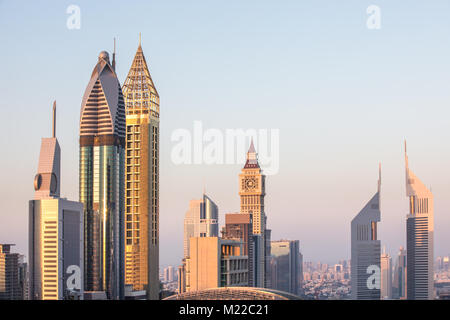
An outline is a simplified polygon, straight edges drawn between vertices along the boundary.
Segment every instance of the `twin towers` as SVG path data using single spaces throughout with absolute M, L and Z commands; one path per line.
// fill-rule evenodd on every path
M 409 211 L 406 217 L 406 271 L 405 298 L 411 300 L 421 300 L 434 299 L 433 247 L 434 223 L 433 194 L 415 175 L 409 168 L 408 158 L 405 143 L 406 193 L 409 204 Z M 377 224 L 380 220 L 381 167 L 380 168 L 378 190 L 372 198 L 351 222 L 351 283 L 352 299 L 363 300 L 381 299 L 381 282 L 382 272 L 391 274 L 392 270 L 383 270 L 380 261 L 381 253 L 380 249 L 381 244 L 377 237 Z
M 35 178 L 35 199 L 30 201 L 29 231 L 31 299 L 99 298 L 114 299 L 124 299 L 126 293 L 148 299 L 159 299 L 159 96 L 149 72 L 139 39 L 139 45 L 123 87 L 119 82 L 115 69 L 115 51 L 111 62 L 107 51 L 100 52 L 83 97 L 81 106 L 79 140 L 79 203 L 60 198 L 60 150 L 55 131 L 56 104 L 54 106 L 53 138 L 42 138 L 38 173 Z

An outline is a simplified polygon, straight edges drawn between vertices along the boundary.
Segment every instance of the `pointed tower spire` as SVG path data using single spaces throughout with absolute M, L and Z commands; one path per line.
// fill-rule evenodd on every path
M 406 138 L 404 141 L 404 146 L 405 162 L 406 169 L 407 171 L 409 170 L 409 166 L 407 153 L 407 149 Z
M 244 164 L 244 168 L 259 168 L 258 158 L 257 155 L 256 150 L 254 146 L 253 138 L 252 136 L 250 146 L 247 153 L 247 160 L 245 166 Z
M 141 34 L 139 31 L 139 46 L 137 47 L 141 47 Z
M 378 187 L 378 192 L 380 192 L 381 188 L 381 161 L 379 164 L 379 172 Z
M 256 152 L 253 141 L 253 136 L 251 139 L 251 143 L 249 148 L 248 153 L 256 153 Z
M 114 46 L 112 60 L 112 67 L 115 72 L 115 67 L 116 63 L 115 59 L 116 53 L 116 39 L 114 36 Z
M 56 138 L 56 101 L 55 99 L 53 103 L 52 120 L 52 137 L 55 138 Z

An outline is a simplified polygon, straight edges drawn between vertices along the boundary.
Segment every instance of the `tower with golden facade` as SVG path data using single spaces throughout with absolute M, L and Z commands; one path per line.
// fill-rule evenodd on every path
M 251 214 L 253 223 L 253 235 L 255 242 L 255 263 L 254 265 L 255 287 L 267 287 L 266 264 L 266 256 L 269 256 L 266 242 L 269 240 L 270 245 L 270 231 L 266 229 L 266 218 L 264 206 L 265 188 L 265 177 L 259 164 L 257 154 L 252 140 L 249 150 L 247 153 L 247 160 L 239 176 L 240 214 Z
M 159 299 L 159 96 L 152 79 L 139 40 L 139 45 L 127 77 L 122 88 L 125 100 L 126 114 L 126 149 L 125 174 L 125 283 L 132 286 L 135 291 L 146 290 L 147 299 Z

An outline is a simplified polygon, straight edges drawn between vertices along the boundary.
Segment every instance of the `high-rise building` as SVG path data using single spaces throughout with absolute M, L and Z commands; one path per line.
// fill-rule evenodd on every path
M 226 240 L 215 237 L 190 237 L 190 254 L 186 261 L 186 292 L 195 291 L 211 288 L 239 286 L 248 286 L 248 257 L 243 254 L 242 242 L 234 240 Z
M 26 264 L 22 260 L 23 256 L 17 253 L 11 252 L 11 248 L 15 244 L 0 244 L 0 300 L 22 300 L 27 299 L 26 293 L 27 293 L 26 287 L 27 283 L 24 274 L 26 275 Z
M 108 299 L 119 299 L 124 297 L 124 193 L 125 129 L 125 107 L 121 87 L 114 69 L 110 64 L 109 55 L 106 51 L 102 51 L 92 73 L 82 100 L 80 120 L 79 190 L 80 200 L 84 205 L 85 239 L 84 247 L 85 265 L 85 287 L 86 291 L 105 292 Z
M 272 270 L 271 274 L 272 280 L 272 288 L 278 290 L 288 292 L 297 295 L 299 294 L 300 272 L 302 271 L 299 246 L 299 240 L 280 240 L 278 241 L 271 241 L 271 266 Z
M 187 278 L 186 274 L 187 270 L 187 260 L 190 255 L 190 239 L 198 237 L 218 237 L 218 207 L 209 197 L 204 194 L 201 200 L 191 200 L 189 204 L 189 210 L 186 212 L 184 222 L 184 254 L 182 264 L 178 270 L 178 290 L 180 294 L 187 290 Z
M 406 250 L 402 247 L 400 247 L 396 263 L 394 268 L 393 291 L 393 299 L 406 299 L 406 280 L 407 270 L 406 266 L 407 260 Z
M 383 252 L 380 257 L 381 275 L 380 298 L 383 299 L 391 299 L 392 297 L 392 271 L 391 256 L 384 251 L 386 250 L 383 250 Z
M 267 287 L 270 279 L 267 274 L 268 270 L 267 265 L 269 261 L 270 251 L 270 231 L 266 229 L 266 219 L 264 203 L 265 191 L 265 177 L 259 165 L 256 151 L 252 139 L 247 155 L 247 160 L 239 176 L 240 213 L 247 214 L 252 214 L 253 224 L 253 231 L 255 247 L 255 262 L 254 266 L 255 282 L 255 287 Z
M 254 286 L 255 280 L 254 270 L 253 266 L 255 257 L 254 252 L 254 241 L 252 225 L 252 214 L 231 213 L 225 214 L 225 225 L 222 232 L 222 238 L 225 239 L 242 241 L 243 245 L 243 254 L 248 256 L 248 286 Z
M 363 300 L 367 299 L 371 300 L 380 299 L 380 283 L 381 279 L 380 274 L 380 257 L 381 253 L 380 246 L 380 242 L 377 238 L 377 224 L 380 220 L 380 199 L 381 177 L 381 166 L 379 172 L 378 188 L 377 192 L 358 214 L 354 218 L 351 223 L 351 295 L 352 299 Z
M 303 267 L 303 255 L 300 251 L 299 254 L 299 259 L 298 282 L 298 295 L 303 295 L 304 293 L 303 286 L 304 282 Z
M 189 256 L 190 251 L 189 249 L 191 237 L 218 237 L 218 207 L 207 195 L 203 194 L 203 198 L 200 200 L 191 200 L 189 204 L 189 210 L 186 212 L 184 222 L 184 257 Z
M 160 105 L 159 96 L 149 71 L 148 66 L 139 40 L 138 48 L 126 79 L 122 88 L 125 101 L 126 115 L 126 159 L 125 182 L 126 195 L 125 256 L 125 283 L 133 285 L 133 290 L 147 290 L 147 297 L 152 300 L 159 299 L 159 167 Z
M 49 138 L 42 138 L 38 169 L 34 181 L 35 197 L 29 203 L 29 299 L 39 300 L 83 299 L 83 203 L 72 201 L 60 197 L 60 161 L 61 157 L 59 144 L 56 135 L 56 102 L 53 106 L 53 136 Z
M 164 269 L 164 276 L 163 278 L 165 282 L 173 282 L 174 280 L 174 272 L 175 270 L 173 266 L 169 266 Z
M 434 220 L 433 195 L 429 189 L 425 186 L 409 168 L 405 141 L 406 188 L 406 192 L 409 202 L 409 212 L 406 218 L 407 263 L 407 299 L 434 299 L 434 289 L 433 250 Z

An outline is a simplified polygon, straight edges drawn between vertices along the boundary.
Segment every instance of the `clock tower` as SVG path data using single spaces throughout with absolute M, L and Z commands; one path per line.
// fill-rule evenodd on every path
M 264 209 L 265 185 L 265 175 L 263 175 L 257 159 L 257 154 L 254 147 L 253 141 L 252 139 L 250 147 L 247 153 L 247 159 L 245 164 L 239 177 L 240 212 L 245 214 L 252 213 L 253 217 L 253 234 L 258 235 L 263 235 L 265 231 L 265 223 L 266 221 Z
M 267 273 L 270 269 L 268 265 L 270 254 L 270 230 L 266 230 L 266 217 L 264 208 L 265 186 L 265 178 L 259 165 L 256 151 L 252 139 L 247 155 L 247 160 L 239 176 L 240 214 L 249 214 L 252 216 L 253 232 L 252 238 L 254 257 L 251 263 L 252 267 L 252 274 L 248 276 L 253 278 L 255 287 L 270 287 L 268 280 L 270 277 Z

